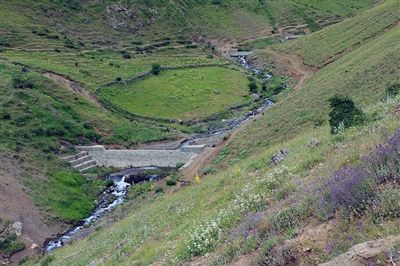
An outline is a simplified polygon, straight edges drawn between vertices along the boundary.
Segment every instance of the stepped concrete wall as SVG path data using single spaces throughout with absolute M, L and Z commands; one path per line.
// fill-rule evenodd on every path
M 94 160 L 98 166 L 115 167 L 119 168 L 151 166 L 164 167 L 176 167 L 176 163 L 183 163 L 185 164 L 191 161 L 198 153 L 189 150 L 185 151 L 186 150 L 108 150 L 103 146 L 97 145 L 95 146 L 81 146 L 77 147 L 79 150 L 86 151 L 92 156 L 92 160 Z

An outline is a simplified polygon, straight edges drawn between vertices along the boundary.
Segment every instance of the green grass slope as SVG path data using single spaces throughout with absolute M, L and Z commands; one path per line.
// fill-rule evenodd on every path
M 300 90 L 290 93 L 288 97 L 279 102 L 258 119 L 250 125 L 230 143 L 220 155 L 218 161 L 234 161 L 247 156 L 256 150 L 260 150 L 271 144 L 291 139 L 303 130 L 327 122 L 329 106 L 328 99 L 337 94 L 347 96 L 353 99 L 358 106 L 366 108 L 385 97 L 385 90 L 392 85 L 400 83 L 398 72 L 400 56 L 398 52 L 400 48 L 400 28 L 395 27 L 325 67 L 315 74 Z
M 271 250 L 275 247 L 282 247 L 282 257 L 288 251 L 291 257 L 306 265 L 326 261 L 355 244 L 370 239 L 399 233 L 399 219 L 389 215 L 378 223 L 374 222 L 376 212 L 361 212 L 349 222 L 349 216 L 345 212 L 333 220 L 328 221 L 320 217 L 315 205 L 318 201 L 319 194 L 314 192 L 330 174 L 342 165 L 356 164 L 360 162 L 360 157 L 370 151 L 373 145 L 382 141 L 381 135 L 376 134 L 376 128 L 385 128 L 387 132 L 391 132 L 398 127 L 398 117 L 387 112 L 393 105 L 379 105 L 374 110 L 382 120 L 368 125 L 363 128 L 351 129 L 342 134 L 340 139 L 330 135 L 328 126 L 303 132 L 285 144 L 290 151 L 289 157 L 283 162 L 283 166 L 273 167 L 267 166 L 267 161 L 280 145 L 268 148 L 260 154 L 242 161 L 233 167 L 221 173 L 207 176 L 198 184 L 184 187 L 174 193 L 160 193 L 154 188 L 142 197 L 135 198 L 131 196 L 121 211 L 127 216 L 111 226 L 101 227 L 89 237 L 72 243 L 45 257 L 42 261 L 54 265 L 82 265 L 98 263 L 102 265 L 148 265 L 154 263 L 173 265 L 192 260 L 201 265 L 221 265 L 228 264 L 239 256 L 250 253 L 255 261 L 251 262 L 250 258 L 245 262 L 268 264 L 281 258 Z M 307 241 L 308 237 L 300 238 L 305 231 L 301 228 L 311 228 L 311 235 L 316 235 L 312 228 L 329 227 L 317 241 Z M 309 138 L 318 138 L 321 144 L 315 149 L 308 146 Z M 301 256 L 305 246 L 311 248 L 306 256 Z M 388 184 L 379 191 L 391 191 Z M 383 214 L 385 206 L 379 205 L 378 210 Z M 283 245 L 288 242 L 294 244 L 289 249 Z M 360 231 L 360 224 L 366 229 Z
M 217 37 L 223 36 L 227 37 L 256 34 L 262 30 L 305 23 L 307 27 L 314 29 L 324 25 L 324 19 L 328 21 L 347 17 L 376 3 L 372 0 L 354 0 L 343 2 L 328 0 L 321 1 L 309 0 L 258 1 L 254 0 L 244 2 L 236 0 L 208 1 L 195 1 L 135 0 L 128 3 L 121 3 L 117 1 L 104 1 L 100 2 L 71 0 L 65 1 L 27 1 L 14 0 L 0 2 L 0 26 L 1 32 L 0 45 L 22 48 L 39 49 L 60 48 L 67 42 L 71 42 L 77 47 L 88 47 L 97 48 L 103 46 L 115 46 L 122 47 L 139 41 L 183 35 L 201 34 Z
M 394 0 L 390 0 L 370 9 L 355 17 L 347 19 L 340 24 L 331 26 L 313 34 L 305 36 L 278 48 L 279 49 L 289 53 L 294 53 L 300 55 L 303 59 L 305 64 L 321 67 L 323 65 L 333 61 L 345 53 L 366 43 L 371 39 L 381 34 L 386 30 L 392 27 L 398 27 L 400 19 L 399 15 L 400 11 L 400 5 L 398 1 Z
M 225 110 L 232 106 L 251 102 L 250 101 L 247 85 L 248 80 L 246 75 L 234 69 L 219 67 L 204 67 L 199 69 L 188 68 L 190 69 L 170 70 L 163 71 L 158 75 L 145 78 L 126 84 L 121 83 L 102 89 L 100 95 L 106 99 L 132 113 L 144 116 L 186 120 L 198 118 L 204 118 L 211 115 Z
M 136 122 L 131 122 L 108 112 L 92 104 L 82 97 L 66 90 L 40 74 L 6 63 L 0 62 L 0 89 L 1 93 L 0 100 L 1 107 L 0 114 L 0 153 L 17 162 L 23 170 L 19 177 L 37 203 L 45 210 L 49 210 L 52 215 L 67 220 L 78 220 L 86 216 L 93 207 L 93 201 L 99 188 L 101 181 L 91 181 L 70 170 L 55 155 L 70 150 L 61 146 L 60 141 L 74 145 L 94 142 L 107 143 L 129 144 L 151 139 L 161 139 L 165 137 L 165 133 L 151 126 Z

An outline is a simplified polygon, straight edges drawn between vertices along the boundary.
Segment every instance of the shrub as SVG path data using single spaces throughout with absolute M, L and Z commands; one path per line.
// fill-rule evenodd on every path
M 368 155 L 363 158 L 363 161 L 370 174 L 380 183 L 392 180 L 396 182 L 400 180 L 400 130 L 397 130 L 391 137 L 386 138 L 384 142 L 376 146 L 374 150 Z
M 377 221 L 380 221 L 384 219 L 393 219 L 400 218 L 400 190 L 395 188 L 387 188 L 380 192 L 374 205 L 373 211 L 374 217 Z
M 121 51 L 122 57 L 125 59 L 131 59 L 131 56 L 129 52 L 125 51 Z
M 396 84 L 389 86 L 386 90 L 386 94 L 388 98 L 392 98 L 398 95 L 399 93 L 400 95 L 400 84 Z
M 151 70 L 152 74 L 157 75 L 161 72 L 161 65 L 157 63 L 153 63 L 155 64 L 152 64 L 152 68 Z
M 249 82 L 248 86 L 250 93 L 257 93 L 257 88 L 258 90 L 257 85 L 258 84 L 254 81 L 250 81 L 250 84 Z
M 356 125 L 361 124 L 364 119 L 362 111 L 360 109 L 356 108 L 354 102 L 350 99 L 346 98 L 342 98 L 335 96 L 329 100 L 330 104 L 331 110 L 329 114 L 329 122 L 331 129 L 331 133 L 337 133 L 337 129 L 341 127 L 346 128 Z
M 65 39 L 64 43 L 64 47 L 69 48 L 73 48 L 71 49 L 75 48 L 75 46 L 73 42 L 69 39 Z
M 34 85 L 32 78 L 27 76 L 18 75 L 13 78 L 12 83 L 14 88 L 23 89 L 27 89 L 27 88 L 31 89 L 35 86 Z
M 0 254 L 4 254 L 5 256 L 9 256 L 25 248 L 25 245 L 17 239 L 17 235 L 14 233 L 12 233 L 3 238 L 4 237 L 0 238 Z
M 276 215 L 272 222 L 274 229 L 278 231 L 284 231 L 297 227 L 299 222 L 297 210 L 292 208 L 282 211 Z
M 174 186 L 176 185 L 178 180 L 179 180 L 179 177 L 176 175 L 172 175 L 166 182 L 167 185 L 170 186 Z
M 179 169 L 185 165 L 186 164 L 182 162 L 178 162 L 177 164 L 176 162 L 176 168 Z
M 321 205 L 319 206 L 324 213 L 329 215 L 329 212 L 335 212 L 336 210 L 343 209 L 351 211 L 358 211 L 362 209 L 371 202 L 373 190 L 373 184 L 366 171 L 359 167 L 343 167 L 336 171 L 327 181 L 324 185 L 326 191 L 322 197 Z

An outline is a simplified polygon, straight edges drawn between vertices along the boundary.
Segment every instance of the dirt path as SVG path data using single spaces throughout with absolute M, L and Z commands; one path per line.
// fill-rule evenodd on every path
M 22 222 L 22 233 L 21 238 L 27 248 L 11 257 L 14 262 L 23 257 L 29 254 L 38 254 L 41 250 L 39 248 L 45 239 L 60 232 L 65 229 L 65 224 L 53 221 L 53 222 L 46 221 L 46 213 L 38 208 L 34 203 L 31 197 L 27 195 L 26 188 L 19 182 L 20 176 L 23 172 L 19 165 L 16 164 L 12 159 L 7 157 L 0 153 L 0 217 L 14 222 Z M 31 173 L 34 178 L 42 178 L 33 169 Z M 38 246 L 35 248 L 31 248 L 33 244 Z
M 63 87 L 75 93 L 77 93 L 84 97 L 92 103 L 99 107 L 102 107 L 101 103 L 98 100 L 96 96 L 85 88 L 79 83 L 68 78 L 62 75 L 52 72 L 44 72 L 43 75 L 44 76 L 50 79 L 51 79 Z
M 306 64 L 303 64 L 302 60 L 299 56 L 275 52 L 276 56 L 282 60 L 289 62 L 287 66 L 289 66 L 293 72 L 297 73 L 300 78 L 300 79 L 294 88 L 295 91 L 298 90 L 303 87 L 306 82 L 311 79 L 311 78 L 318 70 L 317 68 L 313 68 L 305 65 Z

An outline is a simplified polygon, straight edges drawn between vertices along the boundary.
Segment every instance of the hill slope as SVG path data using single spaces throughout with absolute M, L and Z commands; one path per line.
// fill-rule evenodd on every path
M 342 57 L 321 69 L 299 90 L 291 92 L 288 97 L 279 102 L 264 115 L 255 121 L 233 140 L 222 154 L 225 161 L 235 158 L 241 154 L 245 157 L 255 150 L 259 150 L 266 146 L 282 141 L 289 140 L 303 130 L 326 122 L 329 109 L 328 99 L 336 94 L 351 97 L 360 107 L 365 108 L 376 103 L 385 97 L 385 90 L 389 87 L 400 82 L 398 74 L 399 63 L 398 65 L 399 56 L 397 52 L 400 47 L 400 32 L 398 24 L 394 21 L 394 27 L 383 31 L 386 26 L 382 25 L 381 34 L 356 49 L 350 51 Z M 290 47 L 301 47 L 300 43 L 309 40 L 309 51 L 319 50 L 321 40 L 318 36 L 324 36 L 334 44 L 338 38 L 337 33 L 349 22 L 345 21 L 315 33 L 303 40 L 299 40 L 291 44 L 285 45 L 283 49 Z M 400 4 L 389 1 L 389 2 L 375 8 L 381 12 L 380 16 L 391 16 L 393 10 L 398 10 Z M 365 14 L 371 14 L 370 10 L 356 17 L 351 20 L 364 19 Z

